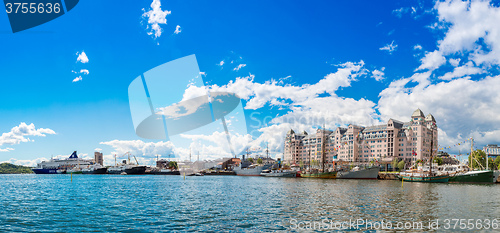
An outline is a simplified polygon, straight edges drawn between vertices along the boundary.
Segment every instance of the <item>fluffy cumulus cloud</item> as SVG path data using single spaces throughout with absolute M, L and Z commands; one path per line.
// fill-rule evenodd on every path
M 379 49 L 379 50 L 386 51 L 390 54 L 391 54 L 397 49 L 398 45 L 393 43 L 396 41 L 392 41 L 391 43 L 384 46 L 380 48 Z
M 84 63 L 88 63 L 89 61 L 89 60 L 85 52 L 83 50 L 82 52 L 78 52 L 76 53 L 77 57 L 77 62 Z
M 161 8 L 161 1 L 159 0 L 153 0 L 153 1 L 150 6 L 152 8 L 148 11 L 147 12 L 144 8 L 143 10 L 144 12 L 142 16 L 145 19 L 147 19 L 147 25 L 148 23 L 147 29 L 149 29 L 148 35 L 150 35 L 155 39 L 161 36 L 163 30 L 162 29 L 160 25 L 161 24 L 167 24 L 167 20 L 166 19 L 167 15 L 171 14 L 171 11 L 165 10 L 164 12 Z
M 352 81 L 356 80 L 357 77 L 367 71 L 363 69 L 364 61 L 356 63 L 349 62 L 339 65 L 338 71 L 327 75 L 315 84 L 304 84 L 300 86 L 296 86 L 287 84 L 283 84 L 279 81 L 273 80 L 262 83 L 254 82 L 254 75 L 250 75 L 246 77 L 238 77 L 235 81 L 231 81 L 226 85 L 221 86 L 213 85 L 210 87 L 211 91 L 215 91 L 235 93 L 241 98 L 247 100 L 245 109 L 258 109 L 269 103 L 272 105 L 281 105 L 292 106 L 284 100 L 289 100 L 296 104 L 316 97 L 321 94 L 335 95 L 335 91 L 342 87 L 346 87 L 350 86 Z
M 145 142 L 141 140 L 111 140 L 113 141 L 102 142 L 99 144 L 111 146 L 116 154 L 122 155 L 128 152 L 135 155 L 139 155 L 145 157 L 156 157 L 157 154 L 168 154 L 173 152 L 173 146 L 172 142 L 162 142 L 164 141 L 156 142 Z
M 376 69 L 372 71 L 372 77 L 377 81 L 382 81 L 384 78 L 385 72 L 384 74 L 385 67 L 383 67 L 379 70 Z
M 29 124 L 29 125 L 23 122 L 21 122 L 19 126 L 16 126 L 11 129 L 10 132 L 3 133 L 0 137 L 0 147 L 7 145 L 12 145 L 19 144 L 22 142 L 27 142 L 34 141 L 29 136 L 38 137 L 44 137 L 48 134 L 55 134 L 54 130 L 47 128 L 39 128 L 37 129 L 33 123 Z M 8 147 L 6 148 L 0 148 L 0 152 L 5 152 L 10 151 L 15 149 Z

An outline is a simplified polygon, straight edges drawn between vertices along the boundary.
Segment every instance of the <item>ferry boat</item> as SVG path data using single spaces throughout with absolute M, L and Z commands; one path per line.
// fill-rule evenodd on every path
M 92 165 L 92 161 L 90 160 L 85 160 L 77 157 L 77 151 L 74 151 L 70 156 L 68 159 L 51 159 L 48 161 L 41 161 L 43 162 L 37 164 L 37 167 L 32 169 L 34 173 L 39 174 L 62 174 L 67 173 L 67 170 L 70 170 L 75 167 L 81 165 L 87 166 L 88 165 Z

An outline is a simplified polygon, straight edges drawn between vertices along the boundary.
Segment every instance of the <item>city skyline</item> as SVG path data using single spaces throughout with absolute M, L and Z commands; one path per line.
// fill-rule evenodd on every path
M 365 126 L 385 124 L 390 118 L 405 120 L 418 108 L 437 119 L 439 146 L 446 147 L 473 137 L 477 148 L 490 144 L 500 144 L 500 110 L 496 108 L 500 102 L 500 80 L 498 69 L 500 62 L 500 32 L 495 23 L 500 14 L 499 5 L 497 1 L 395 2 L 351 1 L 341 2 L 234 2 L 226 1 L 189 3 L 182 1 L 141 0 L 123 4 L 111 1 L 99 2 L 81 2 L 65 15 L 42 25 L 12 34 L 6 12 L 0 13 L 0 37 L 5 45 L 0 48 L 1 86 L 0 93 L 0 161 L 33 166 L 40 161 L 52 157 L 66 157 L 76 150 L 80 156 L 92 158 L 95 151 L 103 152 L 105 164 L 112 163 L 114 153 L 121 155 L 128 151 L 139 157 L 143 163 L 152 164 L 159 153 L 165 158 L 172 152 L 186 160 L 190 151 L 199 151 L 202 160 L 229 156 L 220 152 L 226 136 L 222 131 L 207 135 L 184 134 L 185 139 L 193 141 L 188 145 L 176 146 L 171 141 L 142 139 L 135 134 L 127 96 L 128 85 L 142 73 L 164 63 L 195 53 L 206 86 L 211 91 L 235 93 L 242 99 L 248 135 L 234 135 L 233 142 L 261 152 L 268 143 L 273 156 L 281 157 L 285 135 L 290 129 L 312 132 L 319 128 L 334 129 L 352 124 Z M 470 145 L 463 144 L 444 150 L 452 154 L 470 150 Z

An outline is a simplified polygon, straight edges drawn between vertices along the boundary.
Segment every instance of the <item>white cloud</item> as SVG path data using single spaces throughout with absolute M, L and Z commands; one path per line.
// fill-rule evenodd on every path
M 225 62 L 224 61 L 223 59 L 222 61 L 220 61 L 218 65 L 221 66 L 223 66 Z
M 77 62 L 86 63 L 90 62 L 89 61 L 89 60 L 85 52 L 83 51 L 80 53 L 77 52 L 76 55 L 78 55 L 77 60 Z
M 427 69 L 432 71 L 438 68 L 442 65 L 446 63 L 446 58 L 442 55 L 440 51 L 435 51 L 431 52 L 426 52 L 425 56 L 421 59 L 421 63 L 423 63 L 415 70 L 423 70 Z
M 167 24 L 166 16 L 172 13 L 168 10 L 162 11 L 161 7 L 161 3 L 160 0 L 152 0 L 154 1 L 150 4 L 151 8 L 147 13 L 143 8 L 144 13 L 143 13 L 142 17 L 148 19 L 148 24 L 147 29 L 151 28 L 151 29 L 148 33 L 148 35 L 152 35 L 155 39 L 161 36 L 162 30 L 162 29 L 159 24 Z
M 474 66 L 472 62 L 468 62 L 468 63 L 462 66 L 457 67 L 451 72 L 449 72 L 444 75 L 440 77 L 440 79 L 445 80 L 450 80 L 454 78 L 463 77 L 465 76 L 479 74 L 484 73 L 486 72 L 482 69 Z M 450 62 L 451 63 L 452 63 L 451 59 Z
M 101 152 L 103 150 L 100 148 L 95 148 L 94 151 Z
M 14 150 L 13 148 L 8 147 L 3 149 L 1 148 L 0 147 L 0 152 L 6 152 Z
M 438 125 L 444 134 L 440 136 L 439 140 L 441 145 L 449 141 L 454 141 L 459 142 L 462 137 L 466 138 L 472 135 L 478 134 L 483 136 L 478 138 L 478 143 L 483 144 L 495 142 L 494 136 L 500 138 L 500 131 L 496 128 L 491 126 L 500 125 L 500 109 L 493 107 L 500 105 L 500 92 L 484 90 L 497 90 L 500 86 L 500 76 L 486 77 L 480 80 L 475 81 L 471 80 L 467 77 L 455 79 L 448 82 L 442 82 L 434 84 L 427 83 L 413 87 L 407 87 L 407 84 L 413 80 L 411 78 L 398 80 L 392 82 L 389 87 L 380 93 L 380 98 L 377 107 L 384 121 L 390 118 L 403 120 L 407 119 L 416 108 L 422 109 L 426 114 L 429 113 L 433 114 L 437 121 Z
M 85 69 L 81 69 L 80 72 L 81 73 L 87 75 L 89 74 L 89 70 Z
M 111 146 L 115 150 L 111 153 L 120 156 L 128 152 L 134 155 L 143 157 L 156 158 L 157 154 L 167 155 L 173 152 L 174 147 L 171 141 L 163 142 L 164 141 L 156 142 L 145 142 L 141 140 L 111 140 L 113 141 L 101 142 L 99 144 Z
M 7 162 L 5 163 L 10 163 L 12 164 L 25 166 L 30 167 L 36 167 L 38 163 L 43 162 L 41 161 L 46 161 L 49 159 L 43 158 L 39 158 L 31 160 L 20 160 L 13 158 L 10 159 L 2 162 L 1 163 Z
M 175 30 L 174 33 L 177 34 L 178 34 L 182 31 L 180 25 L 177 25 Z
M 34 124 L 32 123 L 28 125 L 22 121 L 19 126 L 13 127 L 10 132 L 4 133 L 0 136 L 0 146 L 7 145 L 12 145 L 19 144 L 22 142 L 29 142 L 35 140 L 30 139 L 29 136 L 45 137 L 48 134 L 55 134 L 54 130 L 47 128 L 42 128 L 36 129 Z M 0 148 L 2 152 L 10 151 L 15 149 L 12 148 L 6 148 L 2 149 Z
M 242 68 L 246 66 L 246 64 L 240 64 L 232 70 L 237 71 L 238 71 Z
M 380 81 L 384 79 L 385 77 L 384 78 L 385 73 L 383 72 L 385 69 L 385 67 L 382 67 L 381 70 L 378 70 L 376 69 L 372 71 L 372 76 L 376 81 Z
M 392 41 L 391 44 L 388 44 L 383 47 L 379 48 L 379 50 L 386 51 L 390 54 L 396 50 L 398 46 L 398 45 L 393 43 L 396 41 Z
M 285 104 L 281 100 L 290 100 L 295 103 L 299 102 L 303 102 L 311 98 L 314 98 L 321 94 L 325 93 L 331 95 L 335 95 L 335 91 L 342 87 L 346 87 L 350 86 L 351 82 L 355 80 L 357 76 L 364 74 L 365 70 L 363 69 L 364 61 L 357 63 L 347 62 L 338 66 L 337 72 L 329 74 L 315 84 L 304 84 L 300 86 L 286 85 L 281 85 L 278 81 L 274 80 L 268 81 L 264 83 L 260 83 L 254 82 L 252 73 L 246 77 L 238 77 L 235 81 L 231 81 L 226 85 L 221 86 L 213 85 L 210 88 L 211 91 L 228 92 L 237 94 L 241 98 L 247 100 L 245 109 L 257 109 L 262 107 L 268 103 L 273 103 L 276 105 L 281 105 Z
M 77 82 L 82 80 L 82 77 L 80 76 L 78 77 L 75 78 L 75 80 L 74 78 L 72 82 Z
M 418 44 L 416 44 L 413 48 L 413 50 L 422 50 L 422 46 Z

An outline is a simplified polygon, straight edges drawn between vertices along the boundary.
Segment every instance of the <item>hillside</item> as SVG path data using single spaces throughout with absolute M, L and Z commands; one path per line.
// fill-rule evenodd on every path
M 8 163 L 1 163 L 0 166 L 0 174 L 20 174 L 33 173 L 33 172 L 29 167 L 21 166 L 16 165 Z

